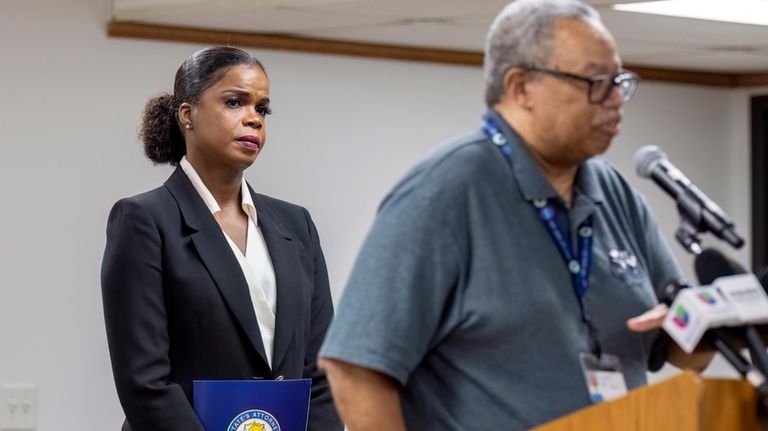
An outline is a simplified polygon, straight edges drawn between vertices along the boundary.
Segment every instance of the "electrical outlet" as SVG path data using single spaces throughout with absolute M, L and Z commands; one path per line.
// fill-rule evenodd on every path
M 35 431 L 36 427 L 37 405 L 37 388 L 35 384 L 29 383 L 0 383 L 0 431 Z

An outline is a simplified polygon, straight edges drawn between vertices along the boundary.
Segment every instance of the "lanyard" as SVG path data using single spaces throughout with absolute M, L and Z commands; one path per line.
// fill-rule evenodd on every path
M 537 212 L 538 216 L 550 235 L 566 265 L 571 276 L 573 289 L 579 304 L 582 323 L 586 325 L 589 331 L 590 349 L 599 358 L 601 354 L 601 349 L 597 336 L 597 331 L 592 322 L 584 304 L 584 297 L 589 287 L 589 277 L 592 259 L 593 231 L 593 217 L 590 216 L 578 226 L 578 239 L 576 250 L 574 250 L 566 227 L 558 220 L 556 207 L 547 199 L 534 199 L 532 203 Z M 483 130 L 510 163 L 512 150 L 506 138 L 496 125 L 492 117 L 486 115 L 483 119 Z

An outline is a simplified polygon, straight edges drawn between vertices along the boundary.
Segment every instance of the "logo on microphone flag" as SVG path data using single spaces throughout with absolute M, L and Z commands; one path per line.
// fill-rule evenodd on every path
M 703 302 L 709 305 L 713 305 L 717 302 L 714 296 L 707 292 L 698 292 L 696 296 Z
M 683 328 L 687 327 L 690 318 L 688 313 L 683 306 L 679 306 L 675 308 L 675 313 L 673 321 L 679 328 Z
M 738 317 L 732 307 L 715 286 L 704 286 L 681 290 L 670 307 L 670 311 L 664 321 L 663 328 L 677 343 L 685 352 L 692 353 L 708 328 L 713 328 L 738 322 Z
M 257 409 L 251 409 L 238 414 L 231 422 L 226 431 L 280 431 L 280 425 L 273 415 L 266 411 Z

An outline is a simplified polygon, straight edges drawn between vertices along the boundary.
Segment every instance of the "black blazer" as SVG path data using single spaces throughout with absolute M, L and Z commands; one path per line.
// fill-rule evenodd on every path
M 204 430 L 191 407 L 193 379 L 313 378 L 309 430 L 343 430 L 334 409 L 327 381 L 316 365 L 317 354 L 333 314 L 326 267 L 315 226 L 304 208 L 251 192 L 262 231 L 276 275 L 276 319 L 272 371 L 268 365 L 245 277 L 221 229 L 184 172 L 178 167 L 164 185 L 154 190 L 117 202 L 110 213 L 102 271 L 102 293 L 108 341 L 117 391 L 126 416 L 122 430 L 145 431 L 177 430 L 194 431 Z

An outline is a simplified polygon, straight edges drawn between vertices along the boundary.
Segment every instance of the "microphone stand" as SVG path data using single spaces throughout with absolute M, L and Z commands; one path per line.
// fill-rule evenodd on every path
M 766 346 L 754 325 L 749 325 L 744 330 L 750 356 L 755 367 L 762 372 L 763 376 L 768 376 L 768 355 L 766 352 Z M 757 413 L 758 419 L 764 428 L 768 428 L 768 381 L 764 381 L 761 385 L 757 387 L 758 391 L 757 398 Z
M 726 328 L 716 328 L 712 330 L 711 343 L 737 371 L 757 389 L 756 397 L 757 401 L 756 410 L 758 419 L 764 428 L 768 430 L 768 354 L 766 346 L 754 325 L 749 325 L 743 330 L 752 363 L 741 355 L 728 335 Z M 701 207 L 695 199 L 685 193 L 678 194 L 677 205 L 681 219 L 675 237 L 685 250 L 696 256 L 702 254 L 699 235 L 708 230 L 704 221 Z
M 680 244 L 690 253 L 694 255 L 698 255 L 702 253 L 702 248 L 700 244 L 700 240 L 698 236 L 701 232 L 691 223 L 685 218 L 681 217 L 680 225 L 675 233 L 675 237 Z
M 675 236 L 679 243 L 689 252 L 694 255 L 698 255 L 702 253 L 702 249 L 698 235 L 708 230 L 704 222 L 702 208 L 698 201 L 683 191 L 679 193 L 676 200 L 678 211 L 680 215 L 680 225 L 676 231 Z

